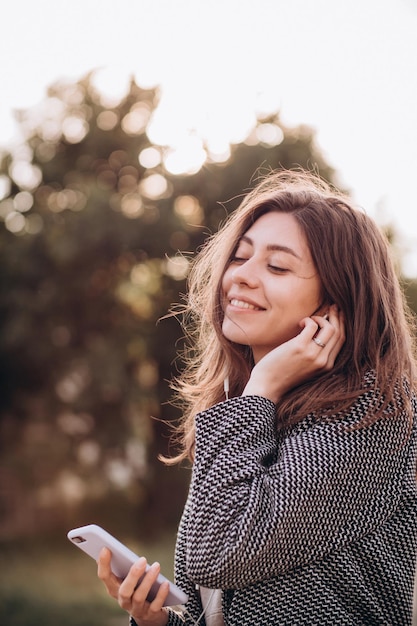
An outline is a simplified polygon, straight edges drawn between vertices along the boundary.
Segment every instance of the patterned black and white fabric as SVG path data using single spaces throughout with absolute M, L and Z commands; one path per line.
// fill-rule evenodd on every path
M 408 417 L 388 408 L 386 416 L 374 425 L 359 429 L 351 428 L 364 417 L 375 400 L 373 385 L 369 380 L 369 390 L 354 403 L 348 416 L 324 420 L 313 414 L 286 432 L 276 435 L 274 404 L 265 398 L 254 396 L 235 398 L 216 405 L 196 416 L 196 455 L 189 495 L 179 530 L 176 555 L 176 582 L 189 596 L 186 611 L 181 614 L 170 611 L 169 626 L 194 625 L 202 611 L 197 585 L 223 590 L 223 614 L 227 626 L 410 626 L 417 541 L 416 423 L 410 435 Z M 417 405 L 414 398 L 414 415 L 417 420 Z M 197 623 L 204 625 L 204 617 Z

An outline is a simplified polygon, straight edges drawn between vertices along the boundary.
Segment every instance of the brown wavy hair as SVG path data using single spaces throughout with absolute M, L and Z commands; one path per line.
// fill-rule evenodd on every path
M 172 385 L 176 395 L 174 401 L 181 406 L 183 417 L 176 432 L 181 451 L 171 462 L 194 457 L 194 415 L 224 399 L 224 378 L 229 377 L 230 397 L 239 396 L 247 383 L 253 366 L 253 359 L 250 347 L 234 343 L 223 336 L 222 277 L 235 252 L 240 238 L 261 215 L 274 211 L 292 214 L 305 236 L 315 265 L 322 282 L 325 304 L 334 303 L 344 312 L 346 339 L 332 370 L 287 392 L 277 407 L 277 424 L 294 424 L 310 412 L 320 410 L 324 416 L 344 412 L 364 390 L 364 374 L 371 369 L 385 406 L 394 399 L 394 381 L 408 380 L 408 390 L 400 384 L 400 401 L 411 410 L 409 399 L 409 386 L 415 388 L 416 362 L 413 343 L 414 319 L 405 301 L 391 256 L 389 242 L 371 218 L 354 206 L 349 198 L 313 174 L 305 171 L 277 171 L 263 178 L 244 198 L 237 210 L 232 213 L 216 234 L 210 237 L 194 259 L 189 277 L 187 301 L 181 311 L 187 347 L 184 353 L 185 369 Z M 376 421 L 382 415 L 380 402 L 374 412 L 363 421 L 363 425 Z

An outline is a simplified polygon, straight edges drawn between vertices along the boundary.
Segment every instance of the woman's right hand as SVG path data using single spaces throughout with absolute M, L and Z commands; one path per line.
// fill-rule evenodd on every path
M 132 566 L 124 581 L 115 576 L 111 570 L 111 551 L 104 547 L 100 554 L 98 562 L 98 576 L 105 586 L 110 596 L 116 599 L 121 607 L 128 612 L 139 626 L 165 626 L 168 622 L 168 612 L 163 607 L 169 592 L 169 583 L 165 582 L 161 585 L 153 601 L 149 603 L 146 599 L 150 590 L 160 571 L 160 564 L 155 562 L 146 573 L 147 560 L 142 557 Z M 143 578 L 138 586 L 138 580 Z
M 297 336 L 278 346 L 265 355 L 254 367 L 249 380 L 242 395 L 258 395 L 270 398 L 275 404 L 288 391 L 301 383 L 314 378 L 321 373 L 332 370 L 336 359 L 345 341 L 345 331 L 344 316 L 337 306 L 332 305 L 327 316 L 321 316 L 317 315 L 301 320 L 300 325 L 302 330 Z

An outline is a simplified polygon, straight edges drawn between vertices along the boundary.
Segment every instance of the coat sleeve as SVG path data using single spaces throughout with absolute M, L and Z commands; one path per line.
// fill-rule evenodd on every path
M 181 615 L 174 611 L 170 609 L 168 611 L 168 619 L 167 626 L 184 626 L 184 620 Z M 129 622 L 129 626 L 138 626 L 134 619 L 130 616 Z
M 306 420 L 278 439 L 276 432 L 274 404 L 265 398 L 254 396 L 235 398 L 219 404 L 196 416 L 196 453 L 189 499 L 186 562 L 187 575 L 196 583 L 215 588 L 240 588 L 264 579 L 286 573 L 292 569 L 312 562 L 370 532 L 384 522 L 396 509 L 401 495 L 399 486 L 404 469 L 406 453 L 407 416 L 391 414 L 366 428 L 352 429 L 352 425 L 365 415 L 372 399 L 365 394 L 353 406 L 348 417 L 331 421 Z

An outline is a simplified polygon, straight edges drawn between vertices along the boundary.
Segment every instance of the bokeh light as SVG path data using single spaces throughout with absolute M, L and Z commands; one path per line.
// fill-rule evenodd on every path
M 23 192 L 18 192 L 15 196 L 13 201 L 14 207 L 18 212 L 24 213 L 28 211 L 32 208 L 34 200 L 33 195 L 27 191 L 21 191 Z
M 51 141 L 44 141 L 36 146 L 36 155 L 39 161 L 45 163 L 49 162 L 56 156 L 56 152 L 57 148 L 55 143 Z
M 83 209 L 87 203 L 87 199 L 84 193 L 77 189 L 71 188 L 67 188 L 57 191 L 50 187 L 43 187 L 42 195 L 47 206 L 52 213 L 59 213 L 67 209 L 74 211 L 79 211 Z
M 185 279 L 187 275 L 189 270 L 190 264 L 186 257 L 180 254 L 178 254 L 172 257 L 167 257 L 164 266 L 164 272 L 169 276 L 175 280 L 181 280 Z
M 25 160 L 19 160 L 12 163 L 9 169 L 10 176 L 19 187 L 24 190 L 34 190 L 40 183 L 42 179 L 42 172 L 39 167 Z
M 0 175 L 0 200 L 1 200 L 9 195 L 11 190 L 11 182 L 9 177 L 5 175 Z
M 150 107 L 145 103 L 141 102 L 134 105 L 128 114 L 126 114 L 122 120 L 121 125 L 124 132 L 129 135 L 137 135 L 142 133 L 146 129 L 151 113 Z
M 105 131 L 110 131 L 114 129 L 117 124 L 119 120 L 118 116 L 115 112 L 110 110 L 106 110 L 99 113 L 97 117 L 97 126 L 101 129 Z
M 204 216 L 204 211 L 200 203 L 196 197 L 191 195 L 183 195 L 177 197 L 174 202 L 174 212 L 183 219 L 186 225 L 191 226 L 199 225 L 203 222 Z
M 161 153 L 157 148 L 153 147 L 148 147 L 141 151 L 138 157 L 139 164 L 143 167 L 147 169 L 151 169 L 156 167 L 161 164 L 162 158 Z
M 99 103 L 103 106 L 110 108 L 116 107 L 127 94 L 129 90 L 130 79 L 124 68 L 109 64 L 108 65 L 94 72 L 91 77 L 91 84 L 96 90 L 96 97 Z
M 7 229 L 14 234 L 18 234 L 24 231 L 26 222 L 25 217 L 20 213 L 16 211 L 11 211 L 5 218 L 5 225 Z
M 77 452 L 77 456 L 78 460 L 82 465 L 87 466 L 93 466 L 98 464 L 100 458 L 101 450 L 99 445 L 94 439 L 88 439 L 81 442 L 78 447 Z
M 62 131 L 66 140 L 70 143 L 75 144 L 80 142 L 84 139 L 87 134 L 89 129 L 89 125 L 86 120 L 79 116 L 74 115 L 66 117 L 63 121 L 62 126 Z
M 10 197 L 0 202 L 0 218 L 5 219 L 10 212 L 14 211 L 14 203 L 13 198 Z
M 255 132 L 258 140 L 261 144 L 272 147 L 278 145 L 282 142 L 284 138 L 284 134 L 282 130 L 278 125 L 270 123 L 264 123 L 257 126 Z
M 160 174 L 151 174 L 142 180 L 139 185 L 141 193 L 148 198 L 153 199 L 157 199 L 165 197 L 169 197 L 171 191 L 171 187 L 168 182 L 166 178 Z
M 41 232 L 44 224 L 41 216 L 37 214 L 31 214 L 26 217 L 25 226 L 25 232 L 31 235 L 35 235 Z
M 127 193 L 121 198 L 120 203 L 120 210 L 126 217 L 131 218 L 136 218 L 144 214 L 144 207 L 142 199 L 139 193 Z
M 164 160 L 164 167 L 172 174 L 177 175 L 186 174 L 190 175 L 198 172 L 207 159 L 207 154 L 203 147 L 202 140 L 195 136 L 186 136 L 178 146 L 167 150 Z

